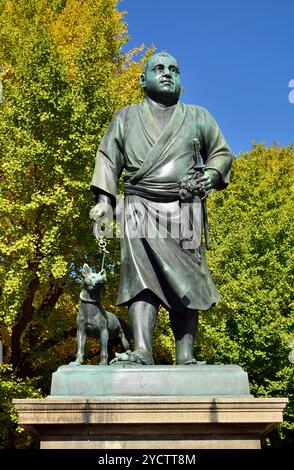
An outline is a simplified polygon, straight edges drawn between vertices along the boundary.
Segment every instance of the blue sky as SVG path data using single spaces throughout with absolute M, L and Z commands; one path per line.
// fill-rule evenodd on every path
M 253 140 L 270 144 L 277 142 L 281 145 L 287 145 L 294 141 L 294 104 L 289 101 L 290 88 L 289 83 L 294 77 L 294 0 L 122 0 L 118 10 L 127 10 L 126 20 L 129 28 L 130 40 L 127 45 L 126 51 L 143 43 L 147 46 L 154 44 L 158 50 L 167 50 L 176 57 L 180 65 L 183 86 L 185 91 L 181 98 L 184 103 L 197 104 L 206 107 L 218 122 L 232 150 L 238 154 L 251 148 Z

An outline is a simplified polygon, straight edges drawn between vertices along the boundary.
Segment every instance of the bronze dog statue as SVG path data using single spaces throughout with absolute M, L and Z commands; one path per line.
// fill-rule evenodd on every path
M 125 351 L 129 349 L 130 333 L 127 323 L 110 312 L 105 310 L 102 305 L 102 294 L 106 280 L 106 272 L 103 268 L 99 273 L 95 273 L 87 264 L 84 264 L 82 273 L 84 277 L 84 287 L 80 295 L 81 303 L 77 319 L 77 341 L 78 349 L 75 361 L 70 363 L 70 365 L 81 365 L 84 360 L 84 354 L 87 335 L 99 339 L 101 348 L 100 357 L 100 365 L 107 365 L 109 354 L 109 341 L 116 338 L 119 339 Z

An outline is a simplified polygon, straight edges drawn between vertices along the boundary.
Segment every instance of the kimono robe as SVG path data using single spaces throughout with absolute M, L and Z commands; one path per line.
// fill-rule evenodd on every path
M 179 198 L 179 181 L 185 177 L 194 173 L 193 139 L 198 138 L 205 169 L 213 169 L 219 172 L 221 179 L 216 189 L 223 189 L 228 185 L 232 158 L 230 150 L 217 124 L 207 110 L 198 106 L 186 105 L 179 101 L 167 125 L 161 129 L 153 114 L 150 104 L 146 98 L 142 103 L 120 109 L 114 117 L 105 135 L 97 152 L 95 168 L 91 185 L 93 191 L 97 193 L 101 190 L 115 197 L 118 192 L 118 185 L 121 174 L 125 170 L 124 184 L 125 196 L 122 222 L 120 287 L 118 297 L 118 305 L 128 304 L 133 298 L 145 289 L 151 290 L 165 307 L 174 311 L 180 311 L 186 308 L 204 310 L 219 302 L 219 295 L 209 272 L 201 239 L 202 225 L 202 208 L 199 197 L 195 197 L 192 202 L 181 202 Z

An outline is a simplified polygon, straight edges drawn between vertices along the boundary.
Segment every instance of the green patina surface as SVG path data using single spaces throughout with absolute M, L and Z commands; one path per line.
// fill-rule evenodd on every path
M 104 366 L 85 365 L 79 366 L 62 366 L 52 375 L 51 397 L 78 397 L 99 396 L 108 397 L 165 396 L 197 396 L 230 397 L 250 396 L 249 386 L 247 373 L 240 367 L 236 365 L 197 365 L 181 366 L 163 365 L 149 366 L 120 364 L 122 365 Z

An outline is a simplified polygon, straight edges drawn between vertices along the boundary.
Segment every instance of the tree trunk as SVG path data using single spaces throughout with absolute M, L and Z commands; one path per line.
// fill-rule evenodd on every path
M 36 374 L 36 370 L 32 362 L 31 351 L 38 353 L 39 350 L 48 349 L 50 346 L 52 340 L 46 340 L 44 348 L 42 342 L 41 346 L 39 343 L 40 339 L 40 328 L 34 328 L 31 332 L 29 328 L 26 331 L 26 340 L 28 341 L 28 345 L 25 352 L 21 352 L 21 361 L 18 368 L 18 376 L 23 377 L 34 377 Z M 37 310 L 33 308 L 33 316 L 37 318 L 48 318 L 50 314 L 54 308 L 57 302 L 63 291 L 62 287 L 52 284 L 45 295 L 40 306 Z M 59 341 L 53 340 L 53 344 L 58 344 Z M 49 342 L 47 347 L 47 341 Z
M 34 309 L 33 304 L 34 296 L 39 285 L 39 281 L 37 276 L 30 281 L 28 288 L 28 293 L 27 297 L 23 303 L 22 308 L 22 312 L 20 317 L 18 321 L 15 325 L 12 330 L 11 341 L 11 351 L 10 362 L 13 366 L 14 370 L 18 370 L 21 360 L 21 337 L 27 326 L 33 317 Z

